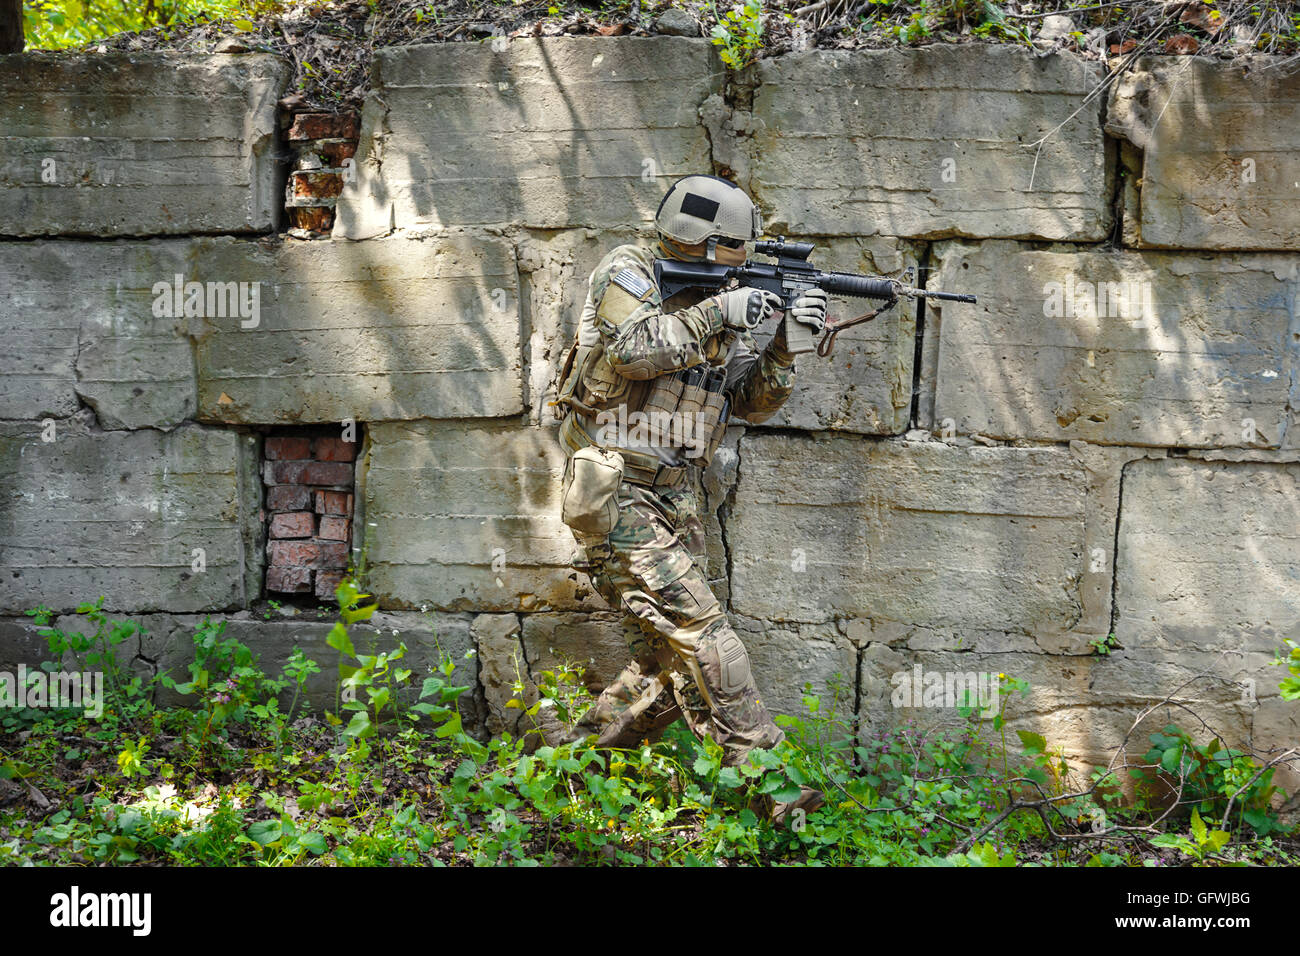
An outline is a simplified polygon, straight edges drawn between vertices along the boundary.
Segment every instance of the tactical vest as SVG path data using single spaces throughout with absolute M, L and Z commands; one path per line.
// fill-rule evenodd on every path
M 729 332 L 706 342 L 707 363 L 644 380 L 632 380 L 617 374 L 607 356 L 603 337 L 590 346 L 580 345 L 576 336 L 556 379 L 557 397 L 552 404 L 557 418 L 563 419 L 559 438 L 571 452 L 596 443 L 591 432 L 602 412 L 629 422 L 632 413 L 641 412 L 652 428 L 666 429 L 667 435 L 690 435 L 691 441 L 672 443 L 697 445 L 699 455 L 688 454 L 688 462 L 707 467 L 725 433 L 730 403 L 724 389 L 726 377 L 725 363 L 731 344 Z M 621 454 L 625 462 L 625 479 L 642 485 L 678 487 L 688 479 L 688 466 L 666 466 L 655 455 L 613 445 L 606 445 Z M 674 298 L 680 308 L 701 302 L 707 295 L 688 292 Z M 652 443 L 667 446 L 667 440 Z

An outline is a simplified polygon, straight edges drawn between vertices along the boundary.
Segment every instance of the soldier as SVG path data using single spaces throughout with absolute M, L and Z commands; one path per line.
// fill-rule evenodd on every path
M 698 175 L 679 180 L 668 190 L 655 216 L 659 242 L 652 248 L 631 244 L 614 248 L 593 271 L 576 338 L 557 379 L 556 414 L 563 417 L 559 437 L 569 455 L 564 478 L 563 514 L 582 550 L 577 565 L 611 606 L 627 612 L 624 625 L 633 660 L 588 712 L 577 731 L 598 734 L 598 746 L 627 747 L 655 737 L 680 716 L 698 737 L 709 734 L 723 747 L 725 765 L 740 764 L 752 748 L 772 748 L 784 738 L 758 696 L 747 653 L 708 584 L 704 536 L 695 489 L 699 472 L 708 465 L 732 416 L 757 424 L 767 420 L 792 394 L 794 356 L 787 352 L 784 322 L 760 353 L 750 331 L 782 306 L 780 297 L 753 288 L 735 288 L 710 296 L 692 289 L 663 302 L 653 276 L 655 257 L 736 265 L 746 261 L 746 242 L 759 238 L 762 221 L 753 203 L 740 187 L 718 177 Z M 785 321 L 800 321 L 819 331 L 825 326 L 826 294 L 814 288 L 795 301 Z M 821 805 L 822 793 L 807 788 L 797 801 L 769 807 L 775 820 L 782 820 L 797 806 L 809 811 Z

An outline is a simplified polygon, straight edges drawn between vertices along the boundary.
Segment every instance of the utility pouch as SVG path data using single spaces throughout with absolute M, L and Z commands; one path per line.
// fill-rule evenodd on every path
M 726 379 L 726 372 L 724 367 L 710 368 L 704 383 L 705 397 L 698 421 L 698 433 L 707 436 L 712 434 L 721 417 L 726 398 L 724 390 Z
M 612 530 L 618 519 L 617 491 L 624 475 L 624 460 L 619 453 L 595 446 L 589 446 L 575 451 L 570 457 L 566 467 L 562 490 L 562 519 L 574 532 L 580 543 L 586 546 L 594 539 L 604 539 Z
M 676 411 L 684 420 L 695 421 L 698 415 L 703 409 L 706 398 L 706 383 L 708 375 L 708 366 L 698 365 L 680 372 L 683 384 L 681 397 Z
M 700 459 L 700 466 L 706 468 L 711 461 L 726 433 L 729 415 L 729 398 L 723 393 L 721 407 L 711 435 L 706 439 L 708 443 L 703 454 Z
M 676 372 L 671 374 L 661 375 L 651 380 L 651 387 L 642 409 L 646 413 L 660 413 L 671 415 L 678 413 L 685 385 L 683 372 Z

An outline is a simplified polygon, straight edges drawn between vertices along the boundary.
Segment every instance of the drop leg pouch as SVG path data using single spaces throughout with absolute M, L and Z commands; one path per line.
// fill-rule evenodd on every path
M 572 529 L 580 544 L 587 546 L 604 542 L 618 520 L 617 490 L 623 479 L 624 463 L 622 456 L 616 452 L 594 446 L 590 446 L 574 451 L 566 467 L 562 496 L 562 521 Z

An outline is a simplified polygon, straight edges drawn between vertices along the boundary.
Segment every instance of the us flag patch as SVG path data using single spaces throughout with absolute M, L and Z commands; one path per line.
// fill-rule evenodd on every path
M 614 275 L 610 280 L 631 294 L 637 299 L 641 299 L 653 288 L 649 281 L 629 268 L 625 268 Z

